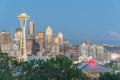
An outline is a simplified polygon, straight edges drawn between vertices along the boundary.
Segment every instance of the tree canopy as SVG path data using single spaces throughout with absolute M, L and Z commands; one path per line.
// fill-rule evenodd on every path
M 49 59 L 45 61 L 43 60 L 34 60 L 36 59 L 32 60 L 23 62 L 19 62 L 18 64 L 18 62 L 14 60 L 14 58 L 8 56 L 6 53 L 0 52 L 0 80 L 89 80 L 89 78 L 77 68 L 77 65 L 73 64 L 72 61 L 67 58 L 63 56 L 57 56 L 59 57 Z
M 100 77 L 99 80 L 120 80 L 120 75 L 119 77 L 120 73 L 114 74 L 116 73 L 107 73 L 109 72 L 101 74 L 100 73 Z
M 14 58 L 8 56 L 7 54 L 0 51 L 0 80 L 14 80 L 12 69 L 14 62 Z
M 59 57 L 49 59 L 45 61 L 43 60 L 33 60 L 25 62 L 21 62 L 20 65 L 21 63 L 21 72 L 22 72 L 20 76 L 19 74 L 19 79 L 26 80 L 32 80 L 30 79 L 37 80 L 88 80 L 89 78 L 77 68 L 77 65 L 73 64 L 72 61 L 71 61 L 67 58 L 63 56 L 59 56 Z

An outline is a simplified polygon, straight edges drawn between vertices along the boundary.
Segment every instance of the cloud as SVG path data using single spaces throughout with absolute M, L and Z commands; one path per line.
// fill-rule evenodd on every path
M 103 39 L 108 40 L 120 40 L 120 34 L 116 32 L 110 31 L 111 32 L 106 32 L 103 37 Z

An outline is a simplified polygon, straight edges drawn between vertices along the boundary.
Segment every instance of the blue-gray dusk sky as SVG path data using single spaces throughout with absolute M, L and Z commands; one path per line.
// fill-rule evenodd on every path
M 64 34 L 64 38 L 66 39 L 75 41 L 80 40 L 105 40 L 103 39 L 112 40 L 120 40 L 120 0 L 0 0 L 0 31 L 2 31 L 4 29 L 13 33 L 14 30 L 15 32 L 15 28 L 20 28 L 20 23 L 18 19 L 17 18 L 18 15 L 23 12 L 23 7 L 25 12 L 30 16 L 30 18 L 27 23 L 27 32 L 28 30 L 30 21 L 34 21 L 35 23 L 35 27 L 36 33 L 38 32 L 45 31 L 48 25 L 50 25 L 52 28 L 55 35 L 57 35 L 58 32 L 62 32 Z

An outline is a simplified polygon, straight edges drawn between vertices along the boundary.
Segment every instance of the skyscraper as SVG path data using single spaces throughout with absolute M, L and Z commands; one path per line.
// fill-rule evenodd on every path
M 0 40 L 1 46 L 6 44 L 10 44 L 11 42 L 11 34 L 10 33 L 5 31 L 4 29 L 1 33 L 0 38 Z
M 80 46 L 82 55 L 88 55 L 88 46 L 84 43 L 81 45 Z
M 20 42 L 22 38 L 22 33 L 21 28 L 17 28 L 15 33 L 14 36 L 14 43 L 20 47 Z
M 26 39 L 25 32 L 26 26 L 26 22 L 29 18 L 29 17 L 26 13 L 22 13 L 18 16 L 18 20 L 19 19 L 21 23 L 22 35 L 21 42 L 19 43 L 21 43 L 20 47 L 21 49 L 21 53 L 22 57 L 21 57 L 23 61 L 26 59 Z
M 22 37 L 22 33 L 21 28 L 17 28 L 15 34 L 14 35 L 15 41 L 20 41 Z
M 99 61 L 103 61 L 104 59 L 104 47 L 102 46 L 97 46 L 97 60 Z
M 30 26 L 28 38 L 30 39 L 34 39 L 35 37 L 34 33 L 35 31 L 34 27 L 35 29 L 35 25 L 33 21 L 31 21 L 30 24 Z
M 64 49 L 63 48 L 63 35 L 60 31 L 58 34 L 59 42 L 60 50 Z
M 58 37 L 59 39 L 63 39 L 63 35 L 60 31 L 58 34 Z
M 48 28 L 46 30 L 46 45 L 48 46 L 52 45 L 53 40 L 53 36 L 52 29 L 49 25 Z
M 59 46 L 59 38 L 57 37 L 55 37 L 55 41 L 54 41 L 56 45 L 57 43 Z
M 11 48 L 11 41 L 12 43 L 11 34 L 10 33 L 4 30 L 3 30 L 0 35 L 0 45 L 1 43 L 0 47 L 1 45 L 0 50 L 1 48 L 2 52 L 5 52 L 9 54 L 9 52 Z
M 38 39 L 37 40 L 40 45 L 42 45 L 43 48 L 44 44 L 44 32 L 38 32 L 38 36 L 37 34 Z
M 28 40 L 27 41 L 27 46 L 26 51 L 27 49 L 27 55 L 37 55 L 37 52 L 39 52 L 39 43 L 35 41 L 37 40 L 35 39 L 30 39 Z

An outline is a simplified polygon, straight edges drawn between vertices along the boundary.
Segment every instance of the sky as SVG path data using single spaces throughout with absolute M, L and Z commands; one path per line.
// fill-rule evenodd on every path
M 54 34 L 56 35 L 59 33 L 57 32 L 62 32 L 64 36 L 64 39 L 67 39 L 72 41 L 87 40 L 120 40 L 120 0 L 0 0 L 0 31 L 4 30 L 4 29 L 14 34 L 16 28 L 20 28 L 20 22 L 17 17 L 19 15 L 23 12 L 24 12 L 30 16 L 30 18 L 27 22 L 26 32 L 29 28 L 29 22 L 32 21 L 35 23 L 35 31 L 37 35 L 37 32 L 45 32 L 46 29 L 49 24 L 53 30 Z

